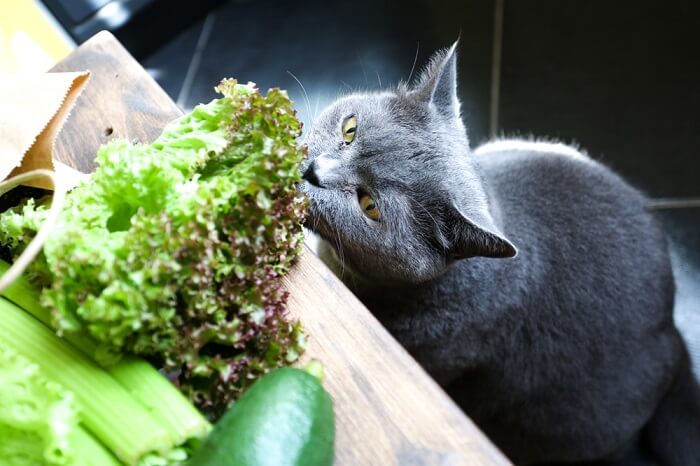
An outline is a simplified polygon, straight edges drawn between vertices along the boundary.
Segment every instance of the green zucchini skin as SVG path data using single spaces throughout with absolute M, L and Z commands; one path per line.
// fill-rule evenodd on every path
M 205 442 L 195 453 L 187 466 L 329 466 L 333 465 L 335 430 L 333 404 L 330 396 L 323 387 L 319 379 L 303 370 L 292 368 L 282 368 L 273 371 L 263 377 L 248 390 L 221 419 Z

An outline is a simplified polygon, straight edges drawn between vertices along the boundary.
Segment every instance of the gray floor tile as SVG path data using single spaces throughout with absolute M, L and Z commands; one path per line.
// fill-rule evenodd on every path
M 166 45 L 142 61 L 141 63 L 151 74 L 172 99 L 177 101 L 184 80 L 192 59 L 205 19 L 202 19 L 186 30 L 181 33 Z
M 287 1 L 260 0 L 255 2 L 230 3 L 218 8 L 212 33 L 187 104 L 191 106 L 215 97 L 213 88 L 222 77 L 235 77 L 241 81 L 255 81 L 262 90 L 275 86 L 288 89 L 304 122 L 308 123 L 318 111 L 339 95 L 354 90 L 375 90 L 392 86 L 409 77 L 419 43 L 418 60 L 413 77 L 435 49 L 450 45 L 462 33 L 462 44 L 460 55 L 461 87 L 465 117 L 471 127 L 472 139 L 481 140 L 486 136 L 488 121 L 493 11 L 493 1 L 474 0 L 442 3 L 417 0 L 405 2 L 371 1 L 344 2 L 330 1 Z M 293 73 L 305 87 L 308 97 L 307 101 L 298 83 L 288 72 Z
M 595 157 L 620 171 L 636 185 L 656 197 L 685 197 L 700 196 L 700 162 L 696 140 L 699 127 L 698 110 L 700 106 L 700 30 L 697 19 L 700 15 L 700 2 L 685 0 L 617 0 L 562 1 L 558 0 L 505 0 L 501 97 L 501 130 L 508 134 L 521 133 L 555 137 L 568 141 L 577 141 Z

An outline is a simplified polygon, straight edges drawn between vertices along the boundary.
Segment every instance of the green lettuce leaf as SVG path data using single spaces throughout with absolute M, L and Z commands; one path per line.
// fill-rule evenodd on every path
M 0 346 L 0 415 L 0 464 L 27 465 L 45 464 L 50 465 L 67 465 L 76 464 L 74 438 L 78 423 L 75 405 L 72 394 L 59 385 L 42 377 L 37 366 L 11 349 Z
M 295 189 L 305 151 L 295 142 L 301 128 L 286 92 L 272 88 L 264 97 L 253 84 L 243 85 L 227 79 L 217 89 L 224 95 L 171 123 L 153 144 L 135 144 L 118 140 L 101 147 L 97 155 L 98 168 L 89 180 L 69 193 L 58 225 L 30 270 L 33 280 L 44 287 L 42 302 L 50 310 L 58 333 L 86 332 L 100 344 L 95 356 L 127 352 L 143 355 L 175 375 L 182 391 L 215 418 L 259 375 L 295 360 L 303 350 L 304 338 L 299 324 L 285 318 L 287 297 L 280 280 L 298 254 L 302 238 L 301 222 L 305 213 L 305 202 Z M 0 242 L 18 255 L 35 233 L 48 212 L 41 201 L 30 201 L 0 215 Z

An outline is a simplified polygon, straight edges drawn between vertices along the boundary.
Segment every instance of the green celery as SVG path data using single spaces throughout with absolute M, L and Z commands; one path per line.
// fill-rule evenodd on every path
M 135 357 L 125 356 L 121 362 L 109 368 L 110 374 L 131 393 L 133 397 L 153 415 L 177 440 L 177 445 L 181 445 L 192 439 L 205 437 L 211 429 L 211 425 L 202 415 L 178 390 L 175 386 L 146 361 Z
M 118 466 L 122 464 L 78 423 L 78 413 L 74 395 L 58 383 L 45 377 L 39 366 L 10 348 L 0 344 L 0 429 L 0 466 L 34 466 L 39 464 L 49 466 Z
M 130 396 L 128 392 L 105 371 L 69 344 L 58 337 L 48 328 L 29 314 L 6 299 L 0 299 L 0 344 L 5 345 L 36 364 L 47 378 L 60 384 L 74 394 L 84 426 L 122 461 L 128 465 L 135 465 L 143 455 L 153 451 L 166 452 L 176 446 L 164 428 Z
M 115 379 L 143 406 L 151 413 L 168 432 L 177 445 L 184 444 L 188 439 L 204 437 L 211 429 L 211 425 L 191 403 L 162 375 L 146 361 L 133 357 L 124 357 L 121 361 L 110 367 L 106 368 Z M 34 316 L 51 328 L 50 312 L 40 304 L 40 291 L 23 276 L 13 283 L 2 295 Z M 88 356 L 93 359 L 98 345 L 83 333 L 65 334 L 68 341 Z M 0 274 L 4 274 L 10 265 L 4 261 L 0 260 Z
M 81 426 L 73 432 L 75 449 L 81 454 L 77 461 L 78 466 L 119 466 L 122 464 L 100 443 Z

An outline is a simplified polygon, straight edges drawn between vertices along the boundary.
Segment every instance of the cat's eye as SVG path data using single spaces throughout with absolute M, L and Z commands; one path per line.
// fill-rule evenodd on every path
M 359 203 L 362 210 L 365 215 L 369 218 L 375 221 L 378 221 L 380 217 L 379 211 L 375 202 L 373 198 L 367 194 L 362 193 L 359 197 Z
M 357 118 L 353 115 L 345 118 L 342 124 L 341 130 L 343 139 L 346 144 L 350 144 L 355 139 L 357 128 Z

